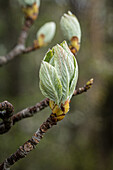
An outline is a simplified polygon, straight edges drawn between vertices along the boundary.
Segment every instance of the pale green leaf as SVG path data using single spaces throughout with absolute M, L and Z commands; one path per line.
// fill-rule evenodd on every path
M 54 59 L 55 67 L 58 73 L 58 75 L 60 78 L 62 85 L 62 103 L 66 101 L 69 95 L 69 86 L 70 78 L 69 71 L 68 71 L 70 68 L 69 61 L 70 61 L 68 56 L 66 52 L 60 45 L 56 45 L 54 48 Z
M 67 40 L 72 40 L 70 39 L 74 36 L 78 37 L 80 43 L 81 39 L 81 30 L 80 25 L 78 19 L 74 16 L 76 15 L 73 15 L 69 10 L 68 14 L 64 14 L 61 18 L 60 24 L 61 26 L 62 31 L 64 35 Z
M 74 57 L 75 58 L 71 51 L 70 50 L 66 42 L 67 41 L 62 41 L 64 42 L 60 44 L 67 53 L 68 57 L 68 64 L 67 62 L 68 66 L 69 78 L 69 82 L 71 80 L 74 74 L 75 67 L 74 62 L 75 62 L 74 59 L 75 61 Z
M 70 100 L 72 96 L 76 87 L 77 82 L 78 78 L 78 65 L 76 59 L 74 57 L 75 63 L 75 69 L 73 77 L 70 83 L 69 90 L 69 98 Z
M 62 85 L 57 73 L 55 68 L 48 63 L 43 61 L 41 65 L 40 72 L 40 88 L 42 92 L 43 95 L 48 98 L 54 101 L 55 101 L 55 103 L 59 105 L 60 101 L 61 101 L 62 93 Z

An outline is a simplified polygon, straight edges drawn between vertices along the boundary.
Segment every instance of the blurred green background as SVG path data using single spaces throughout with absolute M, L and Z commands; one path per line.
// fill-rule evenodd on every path
M 27 157 L 13 165 L 11 169 L 20 170 L 69 170 L 113 170 L 113 90 L 113 1 L 109 0 L 63 0 L 42 0 L 41 3 L 39 16 L 37 20 L 30 30 L 26 46 L 31 45 L 36 35 L 37 30 L 46 22 L 51 21 L 55 21 L 57 25 L 57 31 L 54 40 L 48 46 L 29 54 L 19 56 L 9 63 L 0 68 L 0 102 L 7 100 L 13 104 L 15 109 L 15 113 L 27 107 L 35 104 L 44 98 L 39 89 L 39 72 L 40 64 L 47 50 L 57 43 L 64 41 L 60 28 L 59 21 L 64 12 L 70 10 L 76 15 L 80 22 L 82 31 L 82 37 L 81 48 L 77 56 L 79 67 L 79 74 L 78 87 L 80 87 L 86 83 L 90 78 L 94 77 L 94 85 L 87 93 L 74 97 L 71 103 L 70 110 L 65 119 L 59 123 L 49 131 L 48 131 L 43 139 L 37 147 Z M 22 12 L 17 0 L 0 0 L 0 56 L 4 55 L 12 49 L 16 43 L 18 37 L 24 20 Z M 38 113 L 33 117 L 23 120 L 18 123 L 7 133 L 0 136 L 0 162 L 1 162 L 12 153 L 16 151 L 17 148 L 30 138 L 40 125 L 48 116 L 52 112 L 48 107 L 42 111 Z

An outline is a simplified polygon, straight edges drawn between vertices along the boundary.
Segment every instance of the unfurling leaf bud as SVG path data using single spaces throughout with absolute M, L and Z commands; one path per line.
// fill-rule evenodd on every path
M 22 9 L 25 15 L 25 18 L 32 19 L 32 20 L 36 20 L 38 15 L 40 3 L 40 0 L 19 0 L 19 2 L 22 7 Z
M 73 37 L 77 37 L 80 44 L 81 38 L 81 32 L 80 25 L 78 19 L 74 16 L 76 15 L 74 15 L 69 11 L 68 10 L 68 14 L 63 13 L 65 14 L 61 17 L 60 25 L 61 23 L 61 28 L 66 39 L 70 41 L 72 38 Z
M 50 41 L 51 43 L 51 41 L 53 38 L 55 34 L 56 29 L 56 25 L 55 22 L 49 22 L 45 24 L 39 29 L 39 31 L 37 33 L 37 39 L 40 46 L 42 46 L 48 44 Z
M 75 56 L 76 54 L 79 50 L 80 49 L 81 33 L 80 25 L 76 17 L 69 11 L 68 10 L 68 14 L 64 14 L 61 18 L 60 24 L 61 26 L 61 28 L 66 39 L 70 42 L 70 46 L 69 47 L 71 51 Z
M 54 113 L 59 117 L 58 120 L 59 120 L 63 119 L 64 115 L 68 112 L 69 108 L 69 102 L 72 96 L 76 86 L 78 77 L 78 67 L 77 62 L 74 56 L 71 52 L 65 40 L 62 44 L 58 45 L 58 44 L 51 49 L 53 50 L 49 50 L 45 56 L 42 62 L 40 70 L 40 87 L 42 94 L 46 97 L 50 99 L 50 107 Z

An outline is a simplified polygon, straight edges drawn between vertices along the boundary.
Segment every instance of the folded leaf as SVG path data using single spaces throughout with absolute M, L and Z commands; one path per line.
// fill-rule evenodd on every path
M 48 63 L 43 61 L 41 65 L 40 72 L 40 88 L 42 92 L 43 95 L 52 100 L 55 101 L 56 104 L 59 105 L 61 100 L 62 94 L 62 85 L 57 73 L 55 68 Z
M 76 87 L 77 82 L 78 78 L 78 65 L 76 59 L 74 57 L 75 61 L 75 69 L 73 77 L 70 83 L 69 90 L 70 90 L 69 95 L 70 93 L 69 98 L 70 100 L 72 96 Z
M 71 80 L 74 74 L 74 70 L 76 65 L 74 65 L 75 60 L 74 62 L 75 58 L 74 55 L 73 55 L 68 46 L 66 42 L 67 41 L 62 41 L 64 42 L 60 44 L 67 53 L 68 57 L 68 64 L 67 62 L 68 66 L 69 78 L 69 82 Z
M 68 69 L 69 71 L 70 69 L 70 60 L 66 52 L 60 45 L 56 45 L 54 48 L 54 59 L 55 67 L 58 73 L 58 75 L 61 81 L 63 90 L 62 91 L 62 103 L 63 103 L 68 99 L 69 93 L 69 85 L 70 77 Z
M 75 36 L 78 37 L 79 41 L 80 44 L 81 38 L 81 30 L 80 25 L 78 19 L 74 16 L 76 15 L 74 15 L 69 11 L 68 10 L 68 14 L 64 14 L 61 18 L 60 24 L 61 26 L 62 31 L 66 39 L 70 41 L 72 38 L 73 37 Z

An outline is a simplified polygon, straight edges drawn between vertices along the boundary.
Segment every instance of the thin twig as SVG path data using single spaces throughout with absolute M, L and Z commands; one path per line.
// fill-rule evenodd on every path
M 45 99 L 33 106 L 29 107 L 26 108 L 19 112 L 15 114 L 11 117 L 11 122 L 8 130 L 7 128 L 6 130 L 4 125 L 3 121 L 1 125 L 0 123 L 0 134 L 2 134 L 8 131 L 9 131 L 9 130 L 15 123 L 25 118 L 27 118 L 31 117 L 36 113 L 42 110 L 48 106 L 49 104 L 49 100 L 50 99 L 46 98 Z M 90 89 L 93 83 L 93 79 L 91 79 L 86 83 L 87 84 L 83 86 L 85 87 L 78 88 L 78 89 L 74 91 L 73 97 L 87 91 L 89 89 Z
M 81 94 L 85 92 L 87 92 L 87 90 L 88 90 L 92 87 L 94 79 L 93 81 L 93 78 L 92 78 L 82 87 L 81 87 L 74 91 L 73 96 L 75 96 Z
M 26 47 L 23 51 L 24 54 L 27 53 L 34 51 L 42 47 L 37 44 L 37 46 L 34 45 L 29 47 Z M 38 43 L 38 42 L 37 41 L 37 43 Z
M 13 59 L 17 56 L 23 53 L 25 53 L 30 52 L 27 50 L 29 49 L 25 47 L 25 43 L 28 36 L 28 32 L 31 27 L 33 24 L 33 20 L 31 19 L 26 19 L 23 27 L 20 34 L 17 44 L 8 54 L 4 56 L 0 56 L 0 66 L 2 66 L 7 63 Z M 31 46 L 32 50 L 34 50 L 33 46 L 32 48 Z
M 46 98 L 45 99 L 35 105 L 24 109 L 16 114 L 12 116 L 12 119 L 13 125 L 17 122 L 25 118 L 31 117 L 36 113 L 42 110 L 49 105 L 49 100 L 50 99 Z

